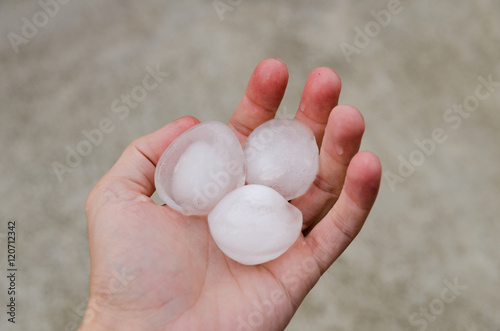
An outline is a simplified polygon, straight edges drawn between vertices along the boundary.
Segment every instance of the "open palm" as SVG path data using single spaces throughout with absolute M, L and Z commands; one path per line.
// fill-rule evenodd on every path
M 357 110 L 350 106 L 337 106 L 341 85 L 338 76 L 329 68 L 318 68 L 311 72 L 306 82 L 296 118 L 311 128 L 320 147 L 320 164 L 318 176 L 306 193 L 291 202 L 303 212 L 304 222 L 303 233 L 286 253 L 274 260 L 257 266 L 242 265 L 224 256 L 215 244 L 209 233 L 206 216 L 185 216 L 166 206 L 159 206 L 150 198 L 154 191 L 154 171 L 161 154 L 176 137 L 199 122 L 193 117 L 184 117 L 132 142 L 114 166 L 98 183 L 89 195 L 86 204 L 89 233 L 91 264 L 90 298 L 80 330 L 283 330 L 303 299 L 320 277 L 345 249 L 359 232 L 375 200 L 379 186 L 381 169 L 378 158 L 370 152 L 358 152 L 364 128 L 363 118 Z M 285 64 L 278 59 L 266 59 L 259 64 L 252 75 L 245 93 L 229 124 L 242 144 L 256 126 L 274 117 L 285 91 L 288 75 Z

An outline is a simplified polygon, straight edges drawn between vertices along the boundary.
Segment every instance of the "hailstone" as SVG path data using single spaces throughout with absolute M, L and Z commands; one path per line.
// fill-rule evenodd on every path
M 233 191 L 224 197 L 208 215 L 208 223 L 211 234 L 215 242 L 225 255 L 242 264 L 253 265 L 264 263 L 274 259 L 283 254 L 298 238 L 302 227 L 302 214 L 299 209 L 289 203 L 276 191 L 266 186 L 258 185 L 247 185 Z
M 259 126 L 249 135 L 244 146 L 244 151 L 247 164 L 247 183 L 264 185 L 273 188 L 287 200 L 293 199 L 305 193 L 316 177 L 318 170 L 318 158 L 319 152 L 313 132 L 305 124 L 293 119 L 272 119 Z
M 157 165 L 155 173 L 155 185 L 159 196 L 168 206 L 186 215 L 207 215 L 224 196 L 235 189 L 244 185 L 246 171 L 244 153 L 237 138 L 229 127 L 219 122 L 209 121 L 197 125 L 191 128 L 178 137 L 163 153 Z

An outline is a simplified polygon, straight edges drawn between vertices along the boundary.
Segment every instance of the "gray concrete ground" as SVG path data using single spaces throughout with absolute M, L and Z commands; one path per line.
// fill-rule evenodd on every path
M 265 57 L 279 57 L 287 63 L 291 77 L 279 115 L 290 116 L 297 107 L 307 72 L 320 65 L 336 69 L 343 81 L 342 103 L 355 105 L 364 114 L 367 128 L 362 148 L 376 152 L 383 162 L 384 176 L 379 199 L 361 234 L 310 293 L 286 330 L 500 330 L 500 273 L 498 203 L 500 180 L 498 165 L 500 158 L 500 83 L 479 87 L 485 80 L 500 81 L 500 5 L 499 1 L 394 1 L 232 1 L 231 9 L 219 15 L 210 1 L 59 1 L 59 6 L 46 7 L 47 15 L 38 1 L 0 1 L 0 133 L 1 147 L 0 256 L 1 330 L 76 330 L 85 307 L 88 293 L 89 262 L 84 199 L 95 183 L 112 165 L 130 141 L 184 115 L 193 115 L 202 120 L 227 121 L 239 100 L 254 66 Z M 15 326 L 6 321 L 7 287 L 6 228 L 10 219 L 17 221 L 17 314 Z M 141 84 L 144 76 L 157 65 L 169 75 L 128 113 L 113 113 L 112 102 Z M 54 161 L 67 165 L 68 149 L 84 148 L 85 132 L 97 128 L 105 117 L 111 119 L 114 129 L 80 159 L 69 159 L 73 170 L 58 177 L 53 167 Z M 457 281 L 460 285 L 453 295 L 445 289 Z M 376 20 L 373 12 L 393 12 Z

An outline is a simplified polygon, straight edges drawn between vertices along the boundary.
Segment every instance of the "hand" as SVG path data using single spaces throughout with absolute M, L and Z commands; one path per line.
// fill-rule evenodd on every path
M 291 202 L 302 211 L 304 218 L 303 232 L 292 247 L 280 257 L 265 264 L 254 266 L 242 265 L 224 256 L 210 236 L 206 217 L 196 216 L 187 217 L 166 206 L 159 206 L 149 198 L 155 192 L 154 181 L 155 166 L 163 152 L 177 136 L 200 122 L 192 117 L 184 117 L 132 142 L 114 166 L 97 184 L 86 200 L 86 210 L 88 221 L 91 267 L 89 304 L 80 330 L 282 330 L 289 322 L 301 302 L 322 275 L 347 247 L 359 232 L 375 200 L 380 183 L 381 167 L 378 158 L 369 152 L 358 152 L 364 128 L 364 121 L 359 111 L 350 106 L 337 106 L 341 84 L 337 75 L 329 68 L 319 68 L 312 71 L 307 79 L 298 110 L 295 118 L 311 128 L 320 147 L 320 167 L 316 180 L 304 195 Z M 256 126 L 274 117 L 285 91 L 288 75 L 286 64 L 276 59 L 266 59 L 257 66 L 250 79 L 246 92 L 228 124 L 242 143 Z

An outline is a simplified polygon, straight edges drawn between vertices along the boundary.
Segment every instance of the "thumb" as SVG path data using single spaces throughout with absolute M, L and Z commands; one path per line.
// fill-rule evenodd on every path
M 149 197 L 155 192 L 154 177 L 156 165 L 159 159 L 168 146 L 180 135 L 190 128 L 200 123 L 195 117 L 183 117 L 149 134 L 136 139 L 130 143 L 116 163 L 101 179 L 90 193 L 86 202 L 86 211 L 99 205 L 105 195 L 110 194 L 116 197 L 124 199 L 139 195 L 144 195 Z

